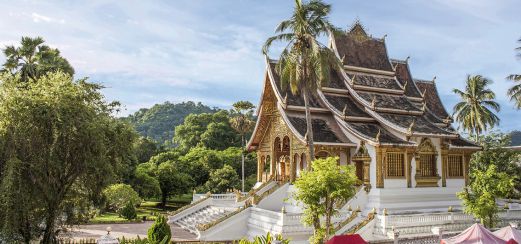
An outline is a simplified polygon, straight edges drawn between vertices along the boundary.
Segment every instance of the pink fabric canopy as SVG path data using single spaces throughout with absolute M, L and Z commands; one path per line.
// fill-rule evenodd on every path
M 484 227 L 478 224 L 475 224 L 470 227 L 458 235 L 451 238 L 441 240 L 441 244 L 505 244 L 506 242 L 495 235 Z
M 500 238 L 506 241 L 508 241 L 512 239 L 518 243 L 521 243 L 521 230 L 518 230 L 510 226 L 508 226 L 494 232 L 495 235 Z

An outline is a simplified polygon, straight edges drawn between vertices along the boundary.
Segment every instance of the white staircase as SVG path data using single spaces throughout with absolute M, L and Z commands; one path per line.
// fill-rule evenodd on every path
M 182 218 L 175 221 L 174 222 L 182 228 L 194 234 L 198 234 L 197 226 L 201 224 L 207 224 L 217 220 L 220 218 L 225 216 L 235 210 L 233 209 L 229 209 L 221 207 L 211 206 L 207 206 L 194 212 Z

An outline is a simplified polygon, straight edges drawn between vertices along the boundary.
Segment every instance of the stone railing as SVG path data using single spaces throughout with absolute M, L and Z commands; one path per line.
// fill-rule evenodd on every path
M 346 219 L 337 224 L 337 226 L 335 228 L 335 232 L 339 230 L 343 227 L 351 222 L 358 217 L 358 213 L 360 213 L 356 211 L 352 211 L 351 215 Z
M 265 198 L 286 184 L 286 183 L 281 182 L 277 182 L 277 185 L 273 187 L 268 190 L 263 192 L 261 195 L 254 195 L 253 198 L 253 204 L 257 204 Z
M 349 234 L 353 234 L 360 230 L 361 229 L 369 223 L 374 219 L 376 214 L 374 213 L 369 213 L 367 217 L 362 221 L 351 228 L 345 233 Z

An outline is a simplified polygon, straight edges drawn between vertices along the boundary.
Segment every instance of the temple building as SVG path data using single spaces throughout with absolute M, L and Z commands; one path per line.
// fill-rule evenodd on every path
M 461 201 L 456 196 L 468 182 L 469 163 L 471 155 L 482 148 L 460 137 L 451 125 L 452 119 L 443 105 L 437 90 L 435 79 L 428 80 L 418 79 L 412 76 L 408 60 L 389 59 L 385 38 L 375 38 L 367 34 L 362 25 L 357 22 L 343 34 L 329 34 L 329 47 L 343 63 L 343 70 L 331 71 L 331 80 L 311 97 L 310 106 L 315 153 L 317 158 L 336 156 L 340 165 L 350 164 L 355 166 L 357 176 L 362 184 L 353 198 L 338 209 L 338 215 L 333 218 L 336 234 L 359 233 L 367 240 L 388 239 L 400 232 L 402 236 L 418 236 L 432 234 L 431 228 L 442 227 L 446 231 L 460 231 L 475 223 L 473 217 L 462 213 Z M 266 57 L 266 69 L 263 88 L 257 113 L 258 119 L 252 136 L 248 143 L 248 151 L 256 152 L 258 161 L 257 182 L 253 190 L 247 193 L 209 194 L 194 194 L 193 203 L 170 215 L 169 222 L 196 235 L 196 239 L 203 241 L 227 241 L 264 235 L 268 232 L 290 238 L 293 243 L 305 243 L 313 233 L 312 227 L 304 226 L 301 221 L 304 206 L 293 199 L 294 188 L 292 184 L 299 176 L 302 171 L 310 170 L 311 162 L 306 143 L 306 123 L 304 102 L 301 97 L 283 89 L 275 67 L 278 61 Z M 505 216 L 521 218 L 521 211 Z
M 441 193 L 445 187 L 461 189 L 468 180 L 468 166 L 471 154 L 481 148 L 463 139 L 451 126 L 452 120 L 443 105 L 436 88 L 435 79 L 429 80 L 416 79 L 411 74 L 408 60 L 389 59 L 384 38 L 374 38 L 368 35 L 358 22 L 345 35 L 331 36 L 329 46 L 343 63 L 344 69 L 339 73 L 335 71 L 331 72 L 329 84 L 317 91 L 315 96 L 310 99 L 314 145 L 317 158 L 332 156 L 339 156 L 339 164 L 353 164 L 356 168 L 357 175 L 367 188 L 387 189 L 398 188 L 422 188 L 429 187 L 438 188 Z M 305 111 L 303 99 L 282 88 L 275 67 L 277 61 L 266 58 L 267 68 L 261 100 L 258 111 L 258 121 L 248 146 L 249 150 L 256 151 L 258 160 L 258 182 L 272 180 L 293 182 L 302 170 L 308 170 L 310 166 L 305 137 L 306 129 Z

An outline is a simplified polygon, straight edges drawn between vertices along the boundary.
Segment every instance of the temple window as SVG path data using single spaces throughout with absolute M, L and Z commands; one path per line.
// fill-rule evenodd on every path
M 424 177 L 433 177 L 438 175 L 437 168 L 437 153 L 435 147 L 429 139 L 427 138 L 422 140 L 417 153 L 417 176 Z
M 387 177 L 404 177 L 405 175 L 405 165 L 404 154 L 400 152 L 388 152 L 386 156 L 386 161 Z
M 456 178 L 465 176 L 464 175 L 463 172 L 463 155 L 448 155 L 448 176 Z

